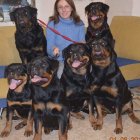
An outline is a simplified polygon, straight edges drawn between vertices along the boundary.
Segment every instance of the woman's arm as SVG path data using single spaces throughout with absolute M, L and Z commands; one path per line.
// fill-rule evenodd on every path
M 81 26 L 80 24 L 79 31 L 79 41 L 85 43 L 85 27 L 84 22 Z
M 46 32 L 47 46 L 47 52 L 49 56 L 54 56 L 53 51 L 55 47 L 55 33 L 48 28 L 47 27 Z M 54 22 L 52 21 L 48 23 L 48 26 L 52 28 L 54 28 Z

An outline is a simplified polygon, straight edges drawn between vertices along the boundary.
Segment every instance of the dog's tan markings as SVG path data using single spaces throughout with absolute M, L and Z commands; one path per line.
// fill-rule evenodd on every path
M 106 86 L 102 86 L 101 89 L 102 90 L 107 92 L 114 97 L 117 97 L 118 95 L 118 89 L 116 88 Z
M 121 114 L 118 109 L 117 107 L 116 109 L 116 127 L 114 131 L 117 135 L 118 134 L 122 133 L 123 129 L 122 122 L 122 118 Z
M 85 118 L 83 114 L 81 113 L 83 112 L 70 112 L 71 116 L 72 116 L 78 119 L 84 120 Z
M 7 121 L 6 120 L 6 125 L 4 129 L 3 130 L 0 135 L 1 137 L 5 137 L 9 136 L 10 133 L 12 128 L 12 120 L 13 112 L 10 112 L 9 115 L 9 117 Z
M 67 136 L 68 138 L 67 134 L 67 130 L 65 130 L 64 134 L 62 134 L 61 129 L 60 127 L 58 133 L 59 136 L 59 140 L 67 140 L 68 139 Z
M 49 102 L 46 104 L 46 108 L 51 110 L 55 109 L 60 112 L 62 110 L 62 106 L 60 104 L 51 102 Z
M 87 56 L 82 56 L 79 61 L 84 63 L 82 64 L 84 65 L 80 65 L 82 66 L 78 68 L 73 68 L 72 66 L 72 62 L 73 62 L 72 58 L 68 58 L 67 61 L 68 64 L 71 68 L 73 72 L 79 75 L 85 75 L 87 71 L 86 67 L 88 62 L 89 62 L 89 57 Z
M 94 99 L 96 106 L 98 114 L 97 115 L 97 121 L 94 127 L 95 130 L 101 130 L 103 125 L 103 117 L 101 105 L 98 100 L 98 98 L 94 97 Z
M 90 122 L 92 127 L 94 127 L 96 123 L 97 120 L 96 119 L 93 113 L 93 110 L 92 105 L 93 107 L 91 100 L 89 103 L 89 122 Z
M 32 100 L 24 102 L 14 101 L 9 101 L 8 99 L 8 106 L 19 105 L 32 105 Z
M 103 68 L 104 68 L 110 65 L 111 61 L 110 62 L 110 57 L 109 57 L 104 60 L 94 60 L 93 63 L 94 64 Z
M 31 110 L 28 115 L 27 122 L 27 124 L 24 134 L 27 138 L 28 137 L 31 135 L 33 135 L 33 118 Z
M 94 16 L 100 16 L 100 20 L 99 18 L 98 22 L 91 21 L 91 25 L 94 29 L 98 29 L 99 28 L 103 25 L 104 21 L 105 15 L 103 12 L 97 11 L 97 14 Z
M 42 140 L 42 124 L 40 120 L 39 122 L 37 132 L 36 131 L 33 139 L 34 140 Z
M 37 110 L 44 110 L 45 108 L 45 104 L 43 103 L 36 103 L 38 104 L 33 104 L 34 109 Z
M 47 72 L 43 75 L 44 79 L 46 77 L 48 80 L 46 83 L 41 85 L 41 87 L 47 87 L 50 83 L 53 77 L 53 74 L 48 74 Z M 52 73 L 53 73 L 53 72 L 52 71 Z

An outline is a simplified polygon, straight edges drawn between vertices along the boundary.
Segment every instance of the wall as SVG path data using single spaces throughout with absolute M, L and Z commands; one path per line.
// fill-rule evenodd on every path
M 109 5 L 110 7 L 108 15 L 108 23 L 110 24 L 111 21 L 113 16 L 118 15 L 127 15 L 140 16 L 140 10 L 139 6 L 140 4 L 140 0 L 74 0 L 77 10 L 78 13 L 87 26 L 87 19 L 84 11 L 86 4 L 87 6 L 90 2 L 99 1 L 103 2 Z M 38 17 L 46 22 L 48 21 L 48 17 L 52 15 L 53 11 L 53 7 L 55 0 L 36 0 L 36 5 L 38 9 Z
M 118 15 L 125 15 L 140 16 L 140 10 L 139 6 L 140 4 L 140 0 L 74 0 L 77 10 L 78 13 L 87 26 L 87 19 L 84 10 L 85 8 L 90 2 L 99 1 L 107 3 L 110 7 L 108 15 L 108 23 L 110 24 L 111 21 L 113 16 Z M 48 17 L 52 15 L 53 11 L 53 8 L 55 0 L 36 0 L 36 6 L 38 10 L 38 18 L 44 20 L 42 21 L 46 22 L 48 21 Z M 7 25 L 15 25 L 12 23 L 4 24 Z M 0 26 L 3 26 L 2 22 L 1 24 L 0 22 Z

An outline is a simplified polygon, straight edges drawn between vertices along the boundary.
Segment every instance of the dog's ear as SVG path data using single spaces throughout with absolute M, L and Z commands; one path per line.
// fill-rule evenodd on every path
M 9 13 L 11 21 L 15 21 L 15 11 L 13 11 Z
M 88 14 L 90 12 L 90 8 L 93 3 L 94 2 L 91 3 L 85 7 L 85 14 Z
M 47 60 L 50 66 L 52 71 L 55 72 L 58 70 L 59 65 L 59 61 L 55 59 L 49 58 L 47 56 Z
M 108 13 L 109 9 L 109 5 L 108 5 L 104 3 L 102 3 L 102 10 L 104 13 Z
M 31 9 L 32 16 L 33 18 L 37 18 L 37 8 L 30 7 Z
M 4 78 L 6 78 L 8 74 L 8 66 L 6 66 L 4 72 Z
M 72 44 L 71 44 L 68 46 L 64 49 L 63 49 L 62 53 L 62 57 L 65 59 L 67 59 L 68 55 L 68 53 L 70 50 L 70 48 Z

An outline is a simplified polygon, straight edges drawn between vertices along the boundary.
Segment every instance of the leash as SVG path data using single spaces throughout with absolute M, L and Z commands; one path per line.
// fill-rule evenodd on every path
M 38 20 L 39 22 L 41 26 L 42 26 L 49 29 L 56 34 L 62 37 L 66 40 L 70 41 L 76 44 L 76 43 L 80 43 L 78 42 L 77 42 L 68 37 L 63 35 L 59 32 L 53 28 L 49 27 L 46 23 L 39 19 Z

